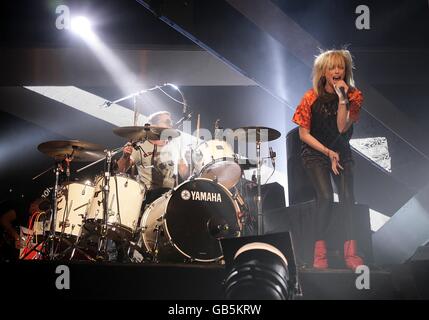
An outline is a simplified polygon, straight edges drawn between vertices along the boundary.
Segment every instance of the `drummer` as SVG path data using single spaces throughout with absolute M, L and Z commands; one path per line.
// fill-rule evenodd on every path
M 186 160 L 179 156 L 178 147 L 173 141 L 165 140 L 146 140 L 137 143 L 134 148 L 130 143 L 126 145 L 123 151 L 122 157 L 117 162 L 119 172 L 128 172 L 134 165 L 137 169 L 138 180 L 146 186 L 147 190 L 145 204 L 147 205 L 174 187 L 176 183 L 175 166 L 177 164 L 177 172 L 182 179 L 186 179 L 189 175 L 189 168 Z M 148 118 L 147 122 L 155 127 L 172 128 L 171 114 L 167 111 L 161 111 L 151 114 Z

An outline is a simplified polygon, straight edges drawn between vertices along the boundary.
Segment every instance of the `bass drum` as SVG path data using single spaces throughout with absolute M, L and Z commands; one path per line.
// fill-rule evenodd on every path
M 241 231 L 240 223 L 238 219 L 239 213 L 239 208 L 231 193 L 222 185 L 209 179 L 197 178 L 192 180 L 186 181 L 173 190 L 168 192 L 151 204 L 145 211 L 141 222 L 142 234 L 139 245 L 153 255 L 156 261 L 185 261 L 214 262 L 220 260 L 223 256 L 219 239 L 239 236 Z

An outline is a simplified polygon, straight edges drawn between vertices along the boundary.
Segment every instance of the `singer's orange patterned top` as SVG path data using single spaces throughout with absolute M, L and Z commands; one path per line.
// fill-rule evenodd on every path
M 309 130 L 311 129 L 312 107 L 317 99 L 317 95 L 314 89 L 309 89 L 304 95 L 300 103 L 296 109 L 295 113 L 292 120 L 300 126 L 305 128 Z M 353 122 L 357 122 L 359 118 L 360 109 L 363 101 L 363 97 L 362 92 L 355 88 L 350 88 L 347 94 L 349 100 L 350 106 L 350 118 Z

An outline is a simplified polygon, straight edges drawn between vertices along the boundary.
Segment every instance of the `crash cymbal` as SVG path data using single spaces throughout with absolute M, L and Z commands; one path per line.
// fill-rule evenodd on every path
M 282 134 L 278 131 L 274 129 L 266 127 L 258 126 L 250 126 L 246 127 L 243 127 L 234 129 L 234 133 L 240 138 L 241 137 L 247 137 L 247 141 L 263 141 L 261 142 L 272 141 L 278 139 L 281 135 Z M 241 134 L 239 131 L 236 130 L 241 130 Z
M 72 160 L 75 162 L 81 162 L 92 161 L 97 160 L 105 156 L 103 151 L 105 148 L 99 145 L 87 142 L 76 140 L 56 140 L 42 143 L 38 146 L 38 150 L 43 153 L 57 160 L 62 160 L 68 157 L 72 156 Z
M 116 135 L 135 141 L 144 140 L 159 140 L 162 138 L 166 138 L 165 140 L 169 138 L 174 138 L 179 136 L 180 132 L 176 129 L 146 125 L 144 126 L 131 126 L 115 128 L 113 131 Z

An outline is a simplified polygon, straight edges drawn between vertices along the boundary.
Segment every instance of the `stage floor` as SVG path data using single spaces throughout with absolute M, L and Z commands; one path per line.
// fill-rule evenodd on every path
M 123 299 L 164 300 L 220 300 L 224 299 L 222 283 L 226 274 L 225 266 L 216 264 L 129 264 L 74 262 L 21 261 L 13 263 L 4 263 L 0 265 L 2 272 L 2 288 L 13 296 L 20 295 L 25 291 L 42 293 L 47 297 L 51 297 L 59 299 Z M 337 269 L 329 269 L 325 271 L 317 271 L 313 269 L 299 269 L 299 278 L 303 295 L 295 299 L 310 300 L 317 299 L 401 299 L 405 297 L 395 283 L 391 272 L 385 271 L 370 271 L 370 289 L 357 289 L 356 280 L 359 275 L 349 270 Z M 57 267 L 61 265 L 67 265 L 69 269 L 70 281 L 70 290 L 57 290 L 56 282 L 63 272 L 56 273 Z

